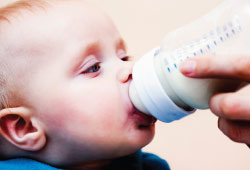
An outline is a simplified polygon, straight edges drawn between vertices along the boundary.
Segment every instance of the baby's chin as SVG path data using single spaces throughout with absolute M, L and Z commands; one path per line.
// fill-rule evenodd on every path
M 149 144 L 153 139 L 155 134 L 155 124 L 151 124 L 150 126 L 143 126 L 139 124 L 135 124 L 134 127 L 133 132 L 131 132 L 130 137 L 131 146 L 134 146 L 135 150 L 138 150 Z
M 143 115 L 144 116 L 143 120 L 140 120 L 141 116 L 141 115 L 138 116 L 140 118 L 136 119 L 133 120 L 135 120 L 133 126 L 133 130 L 131 135 L 135 142 L 137 142 L 139 146 L 143 147 L 148 144 L 153 140 L 155 133 L 155 124 L 156 120 L 152 117 L 147 116 Z M 135 115 L 136 117 L 137 117 L 137 115 Z
M 132 125 L 134 126 L 130 129 L 129 133 L 126 134 L 125 139 L 123 137 L 122 142 L 119 142 L 117 146 L 116 144 L 115 150 L 112 151 L 114 156 L 116 156 L 112 158 L 118 157 L 121 157 L 126 156 L 132 154 L 141 149 L 145 146 L 147 145 L 153 140 L 155 132 L 155 128 L 154 125 L 150 125 L 152 126 L 147 128 L 143 127 L 139 127 L 138 125 Z M 112 150 L 111 148 L 110 150 Z

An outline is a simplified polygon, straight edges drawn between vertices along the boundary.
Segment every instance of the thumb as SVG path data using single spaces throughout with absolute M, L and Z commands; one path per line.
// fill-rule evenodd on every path
M 226 56 L 220 55 L 222 56 L 203 56 L 191 58 L 189 59 L 184 61 L 180 66 L 180 71 L 186 76 L 196 78 L 223 78 L 238 79 L 246 81 L 250 81 L 250 56 Z

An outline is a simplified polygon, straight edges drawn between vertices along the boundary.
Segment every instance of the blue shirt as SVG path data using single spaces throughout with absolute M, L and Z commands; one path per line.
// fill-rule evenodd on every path
M 124 157 L 115 159 L 111 164 L 104 168 L 104 169 L 109 170 L 170 170 L 169 166 L 166 161 L 155 155 L 150 153 L 145 153 L 141 151 L 139 151 L 131 155 Z M 34 160 L 23 158 L 18 158 L 16 159 L 7 160 L 3 161 L 0 161 L 0 169 L 3 170 L 62 170 L 51 166 Z

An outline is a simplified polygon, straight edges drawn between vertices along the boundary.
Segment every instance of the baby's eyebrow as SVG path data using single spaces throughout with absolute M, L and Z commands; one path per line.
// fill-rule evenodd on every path
M 73 66 L 73 72 L 76 73 L 78 69 L 79 69 L 81 65 L 84 60 L 88 55 L 93 54 L 98 52 L 100 48 L 100 42 L 98 41 L 94 41 L 92 42 L 91 42 L 84 46 L 83 50 L 80 50 L 80 54 L 79 52 L 75 57 L 73 57 L 72 61 L 73 59 L 71 66 Z M 125 50 L 126 53 L 126 46 L 125 41 L 121 38 L 119 38 L 116 42 L 116 47 L 117 49 L 121 49 Z
M 85 47 L 84 45 L 84 49 L 80 51 L 81 52 L 76 55 L 78 56 L 73 57 L 73 66 L 74 72 L 78 70 L 81 65 L 83 60 L 89 55 L 97 52 L 100 48 L 99 43 L 98 41 L 93 41 L 95 42 L 88 43 Z

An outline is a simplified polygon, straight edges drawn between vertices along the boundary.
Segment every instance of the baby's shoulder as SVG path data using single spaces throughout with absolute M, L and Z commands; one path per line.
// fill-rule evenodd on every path
M 170 170 L 168 163 L 163 159 L 162 159 L 158 156 L 151 153 L 145 153 L 140 150 L 135 153 L 125 157 L 119 158 L 113 161 L 112 164 L 105 168 L 105 170 L 118 170 L 116 169 L 123 170 Z
M 141 152 L 142 156 L 141 154 L 142 158 L 143 170 L 156 170 L 154 169 L 161 170 L 170 170 L 170 168 L 166 160 L 165 160 L 154 154 L 150 153 Z
M 61 170 L 56 168 L 55 168 L 43 163 L 41 163 L 37 161 L 30 159 L 22 158 L 18 158 L 16 159 L 12 159 L 8 160 L 0 161 L 0 169 L 7 170 Z

